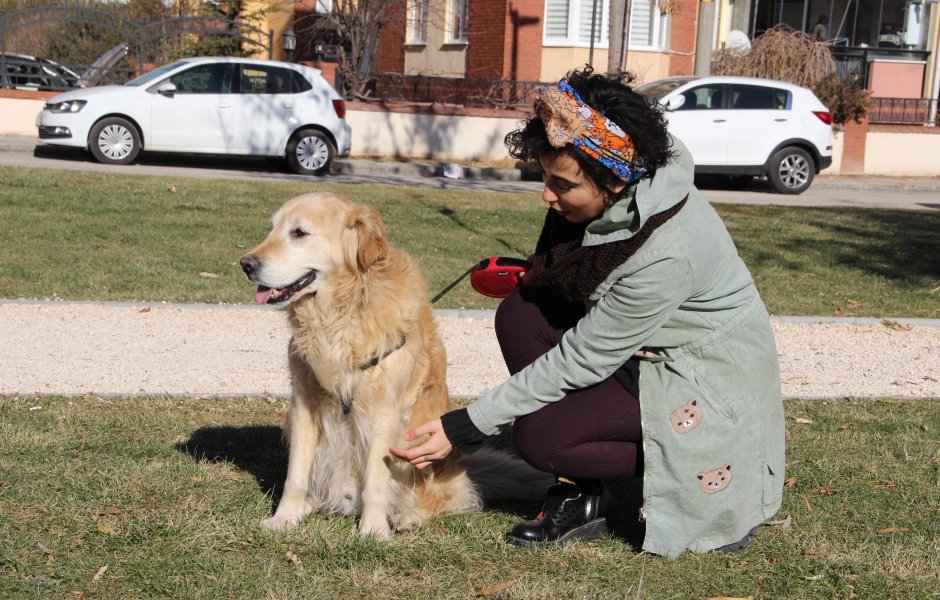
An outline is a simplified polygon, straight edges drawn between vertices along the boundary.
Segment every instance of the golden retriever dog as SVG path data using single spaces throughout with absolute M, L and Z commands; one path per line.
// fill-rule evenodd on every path
M 260 522 L 263 529 L 280 530 L 292 527 L 312 511 L 359 516 L 359 533 L 384 537 L 415 526 L 436 515 L 477 510 L 481 504 L 480 495 L 457 461 L 456 453 L 422 471 L 390 455 L 389 447 L 405 447 L 404 432 L 452 409 L 446 385 L 446 356 L 427 297 L 427 286 L 411 256 L 388 245 L 385 226 L 376 211 L 328 193 L 312 193 L 290 199 L 272 217 L 272 230 L 263 242 L 241 258 L 241 266 L 250 281 L 258 285 L 257 302 L 284 307 L 292 330 L 289 352 L 292 393 L 284 430 L 289 449 L 288 471 L 282 497 L 273 516 Z

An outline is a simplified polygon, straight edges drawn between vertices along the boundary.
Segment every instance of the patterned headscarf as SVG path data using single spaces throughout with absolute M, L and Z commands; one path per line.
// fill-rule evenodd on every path
M 606 167 L 620 179 L 629 184 L 641 179 L 648 171 L 644 162 L 637 156 L 632 139 L 621 127 L 586 104 L 568 82 L 562 81 L 556 86 L 540 88 L 537 93 L 536 111 L 544 123 L 549 143 L 556 148 L 562 148 L 569 143 Z

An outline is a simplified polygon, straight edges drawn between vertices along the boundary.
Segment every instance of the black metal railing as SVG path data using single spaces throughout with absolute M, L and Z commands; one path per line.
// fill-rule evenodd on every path
M 377 75 L 370 95 L 377 100 L 408 103 L 450 104 L 472 107 L 481 107 L 528 110 L 532 107 L 536 90 L 546 84 L 538 82 L 488 79 L 453 78 L 385 73 Z
M 871 98 L 868 110 L 868 119 L 870 123 L 891 124 L 938 125 L 937 111 L 938 99 L 904 98 Z

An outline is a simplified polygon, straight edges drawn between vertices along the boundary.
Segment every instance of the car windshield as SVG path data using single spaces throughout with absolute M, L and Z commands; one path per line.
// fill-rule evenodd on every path
M 675 78 L 671 79 L 665 79 L 652 82 L 636 88 L 638 92 L 651 99 L 658 100 L 670 92 L 694 79 L 692 78 Z
M 168 72 L 188 63 L 190 61 L 181 61 L 160 67 L 126 83 L 123 85 L 130 86 L 139 86 L 146 85 Z

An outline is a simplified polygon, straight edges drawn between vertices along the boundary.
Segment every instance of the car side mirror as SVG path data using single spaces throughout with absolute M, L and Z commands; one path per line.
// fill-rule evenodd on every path
M 166 96 L 173 96 L 177 91 L 177 87 L 171 82 L 164 82 L 156 88 L 156 93 Z
M 683 95 L 678 95 L 669 99 L 666 104 L 666 110 L 671 111 L 677 110 L 683 106 L 687 98 Z

